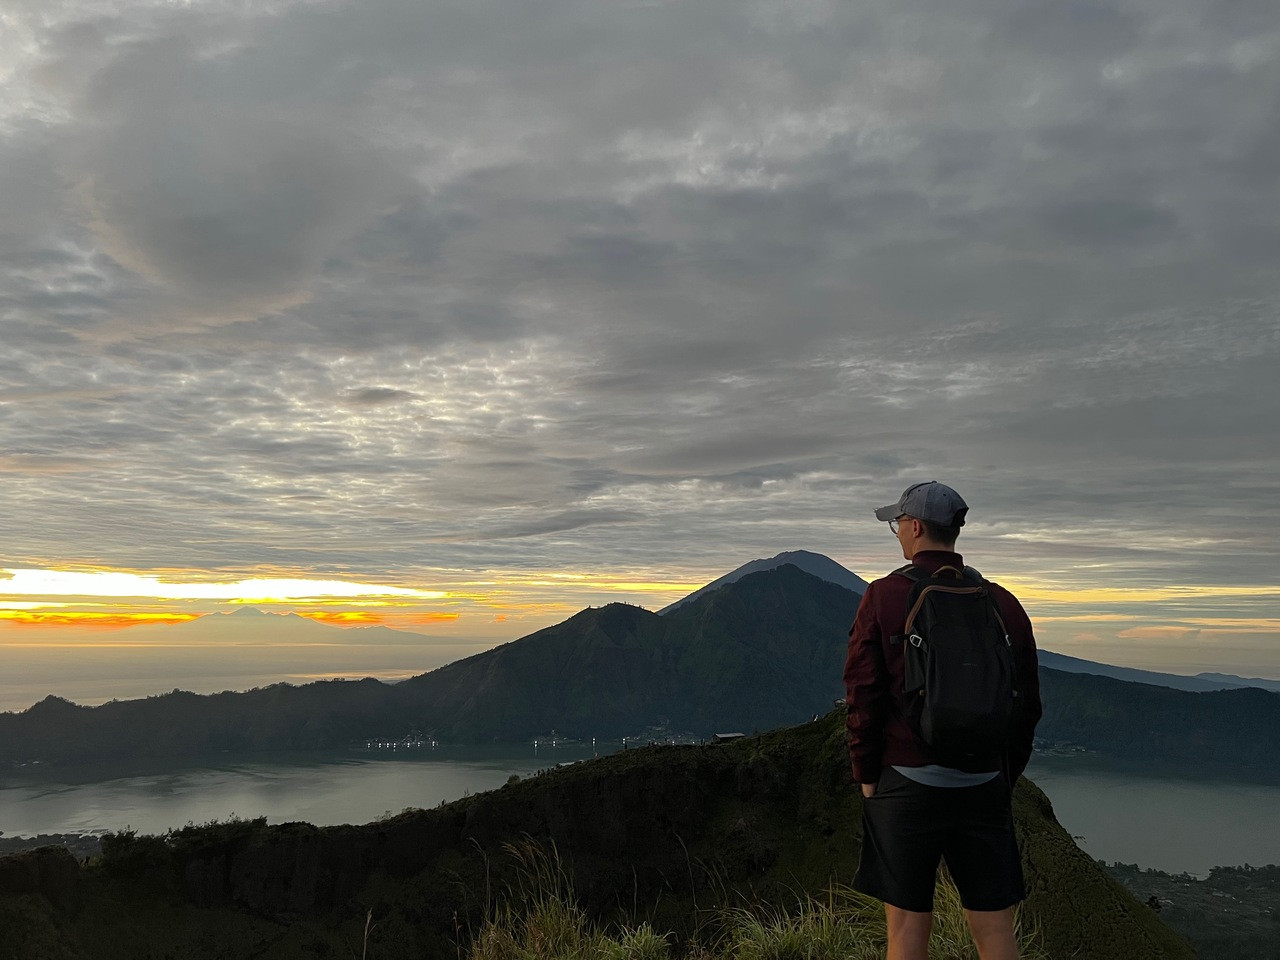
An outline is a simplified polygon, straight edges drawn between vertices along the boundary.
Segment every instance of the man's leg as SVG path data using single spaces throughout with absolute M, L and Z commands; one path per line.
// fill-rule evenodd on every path
M 917 912 L 908 910 L 885 904 L 888 939 L 888 948 L 886 960 L 927 960 L 928 945 L 933 917 L 932 912 Z
M 1014 930 L 1013 907 L 998 911 L 983 911 L 965 910 L 965 914 L 981 960 L 1020 960 Z

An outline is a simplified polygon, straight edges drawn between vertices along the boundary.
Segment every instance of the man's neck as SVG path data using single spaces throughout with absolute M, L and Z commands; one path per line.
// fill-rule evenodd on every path
M 962 562 L 962 556 L 956 552 L 953 546 L 949 548 L 943 547 L 936 547 L 920 548 L 913 554 L 911 562 L 920 564 L 931 565 Z

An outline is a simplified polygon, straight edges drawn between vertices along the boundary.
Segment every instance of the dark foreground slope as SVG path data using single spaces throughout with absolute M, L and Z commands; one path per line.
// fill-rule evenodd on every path
M 519 882 L 508 844 L 535 843 L 557 850 L 586 909 L 600 919 L 650 920 L 660 931 L 707 936 L 706 919 L 717 906 L 767 902 L 790 905 L 801 891 L 817 892 L 852 875 L 859 842 L 860 798 L 848 783 L 841 716 L 835 712 L 815 722 L 720 746 L 655 747 L 621 753 L 528 779 L 429 811 L 411 811 L 382 823 L 321 829 L 298 823 L 275 827 L 249 822 L 183 830 L 166 838 L 119 838 L 107 844 L 103 861 L 83 867 L 51 850 L 0 860 L 0 941 L 17 957 L 99 960 L 162 958 L 285 958 L 361 956 L 365 918 L 373 911 L 368 957 L 383 960 L 453 958 L 499 896 Z M 1030 892 L 1028 907 L 1050 957 L 1131 960 L 1193 957 L 1187 946 L 1077 848 L 1055 820 L 1045 795 L 1024 780 L 1016 793 L 1015 807 Z

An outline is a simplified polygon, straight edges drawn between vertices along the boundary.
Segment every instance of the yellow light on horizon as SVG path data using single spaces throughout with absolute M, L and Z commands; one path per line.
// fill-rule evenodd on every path
M 295 611 L 297 616 L 325 624 L 346 626 L 353 625 L 382 625 L 386 622 L 383 616 L 362 611 L 344 611 L 322 610 L 320 611 Z
M 1071 604 L 1099 604 L 1144 603 L 1224 598 L 1255 598 L 1280 597 L 1280 585 L 1172 585 L 1124 588 L 1116 587 L 1051 587 L 1030 581 L 1019 581 L 1014 578 L 1001 578 L 1000 582 L 1010 587 L 1021 600 Z
M 256 578 L 225 582 L 180 582 L 132 573 L 108 571 L 81 572 L 18 568 L 0 570 L 0 595 L 135 598 L 167 600 L 214 600 L 241 603 L 283 603 L 332 598 L 356 599 L 407 598 L 419 600 L 440 600 L 450 596 L 446 591 L 416 589 L 338 580 L 315 580 L 292 578 Z

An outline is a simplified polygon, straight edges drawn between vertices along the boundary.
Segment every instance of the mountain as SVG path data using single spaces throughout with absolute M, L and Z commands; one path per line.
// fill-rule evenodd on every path
M 66 851 L 50 847 L 0 859 L 0 940 L 14 956 L 130 960 L 371 956 L 386 960 L 447 960 L 476 956 L 467 947 L 486 919 L 504 916 L 504 901 L 520 912 L 534 893 L 566 895 L 594 921 L 610 924 L 647 922 L 673 945 L 671 956 L 723 957 L 724 952 L 687 951 L 693 938 L 711 948 L 725 909 L 793 910 L 805 895 L 823 899 L 833 883 L 847 883 L 860 849 L 861 797 L 850 783 L 841 714 L 835 710 L 817 721 L 724 745 L 638 748 L 544 773 L 430 810 L 411 810 L 369 825 L 319 828 L 299 823 L 268 826 L 263 819 L 188 827 L 162 838 L 118 834 L 104 840 L 102 860 L 81 865 Z M 1056 820 L 1044 794 L 1023 778 L 1014 793 L 1014 813 L 1028 889 L 1025 916 L 1046 956 L 1095 960 L 1194 960 L 1188 945 L 1078 848 Z M 512 949 L 485 956 L 515 956 Z
M 841 674 L 847 635 L 859 598 L 849 590 L 788 565 L 747 575 L 711 591 L 703 591 L 664 616 L 621 603 L 585 610 L 563 623 L 401 683 L 396 688 L 422 705 L 425 726 L 446 738 L 515 740 L 553 731 L 577 737 L 629 735 L 655 726 L 699 734 L 766 729 L 826 712 L 842 693 Z
M 1194 676 L 1188 676 L 1109 665 L 1051 652 L 1046 650 L 1039 650 L 1039 661 L 1041 666 L 1064 672 L 1089 674 L 1138 683 L 1142 683 L 1195 692 L 1246 688 L 1250 687 L 1280 691 L 1280 682 L 1215 673 L 1201 673 Z
M 1212 672 L 1201 672 L 1195 677 L 1202 680 L 1221 684 L 1226 688 L 1254 687 L 1280 693 L 1280 680 L 1257 678 L 1248 678 L 1235 675 Z
M 781 553 L 771 558 L 752 561 L 715 580 L 691 594 L 657 612 L 665 615 L 723 586 L 737 581 L 746 576 L 775 569 L 781 566 L 790 564 L 811 575 L 843 587 L 860 596 L 865 592 L 868 583 L 835 561 L 823 555 L 801 550 Z

